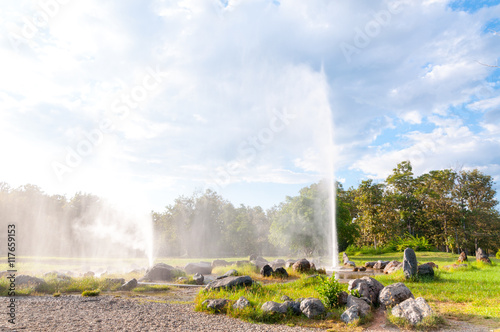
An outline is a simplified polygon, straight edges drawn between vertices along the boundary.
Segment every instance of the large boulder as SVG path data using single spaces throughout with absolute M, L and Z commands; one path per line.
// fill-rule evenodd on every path
M 210 290 L 225 289 L 250 286 L 252 285 L 253 281 L 250 276 L 229 276 L 224 278 L 215 280 L 209 283 L 205 288 L 205 289 Z
M 230 300 L 224 299 L 209 299 L 202 302 L 202 305 L 206 305 L 207 309 L 210 309 L 214 311 L 215 312 L 221 312 L 229 301 Z
M 47 284 L 43 279 L 27 275 L 20 275 L 15 277 L 15 285 L 17 286 L 21 286 L 33 288 L 35 291 L 39 291 L 43 289 Z M 7 279 L 9 279 L 7 274 Z
M 233 304 L 233 308 L 236 309 L 240 309 L 240 310 L 245 308 L 249 306 L 250 306 L 250 304 L 249 300 L 242 296 Z
M 294 271 L 301 272 L 306 272 L 310 270 L 311 269 L 311 265 L 309 261 L 306 259 L 301 259 L 294 263 L 292 267 Z
M 387 286 L 382 289 L 379 295 L 379 302 L 382 307 L 392 307 L 400 303 L 409 298 L 414 298 L 414 297 L 410 290 L 404 284 L 400 282 L 401 283 L 392 284 Z
M 280 278 L 285 279 L 289 277 L 288 272 L 283 267 L 279 267 L 273 272 L 273 276 L 275 277 L 279 277 Z
M 326 310 L 323 304 L 319 299 L 315 298 L 307 298 L 303 300 L 302 300 L 300 304 L 300 309 L 301 311 L 306 317 L 311 318 L 315 317 L 324 313 Z
M 266 264 L 260 270 L 260 274 L 264 277 L 270 277 L 272 276 L 274 271 L 270 265 Z
M 212 270 L 212 264 L 210 263 L 204 262 L 201 262 L 197 263 L 188 263 L 184 268 L 185 272 L 188 274 L 194 274 L 198 273 L 203 275 L 207 275 L 211 274 Z
M 373 304 L 377 304 L 378 302 L 379 295 L 384 286 L 377 280 L 367 276 L 361 278 L 349 281 L 348 291 L 354 290 L 358 290 L 359 294 L 364 297 L 368 298 Z
M 419 265 L 417 268 L 417 275 L 420 277 L 434 277 L 434 271 L 432 265 L 428 263 L 424 263 L 426 264 Z
M 462 251 L 460 255 L 459 254 L 458 262 L 461 263 L 468 261 L 468 258 L 465 252 Z
M 220 266 L 224 267 L 232 264 L 224 260 L 213 260 L 211 264 L 212 268 L 218 267 Z
M 476 261 L 480 261 L 486 263 L 491 264 L 491 261 L 486 253 L 485 254 L 481 248 L 477 248 L 479 249 L 476 252 Z
M 394 260 L 392 261 L 391 261 L 385 266 L 384 270 L 383 270 L 385 274 L 390 274 L 402 268 L 402 263 L 398 261 Z
M 392 308 L 392 314 L 397 317 L 401 317 L 406 319 L 413 325 L 415 325 L 421 321 L 425 317 L 429 316 L 433 314 L 432 310 L 425 300 L 421 297 L 416 299 L 410 298 L 404 301 Z
M 121 286 L 120 285 L 119 290 L 126 291 L 130 291 L 137 287 L 138 285 L 138 283 L 136 279 L 134 278 L 132 279 Z
M 180 276 L 184 274 L 183 272 L 169 265 L 162 263 L 158 263 L 147 271 L 145 275 L 139 281 L 151 281 L 149 282 L 158 281 L 171 281 L 176 279 Z
M 409 279 L 415 277 L 417 273 L 418 265 L 417 259 L 414 251 L 410 248 L 406 248 L 404 252 L 403 263 L 403 268 L 404 274 L 406 279 Z
M 365 316 L 369 313 L 370 313 L 371 308 L 370 304 L 369 304 L 364 300 L 351 295 L 348 295 L 347 302 L 347 307 L 349 308 L 353 307 L 353 306 L 357 308 L 358 312 L 358 315 L 361 317 Z

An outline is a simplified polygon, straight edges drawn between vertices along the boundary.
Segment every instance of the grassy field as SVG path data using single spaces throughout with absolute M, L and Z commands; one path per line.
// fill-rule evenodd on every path
M 439 265 L 434 279 L 415 282 L 405 280 L 401 271 L 388 275 L 378 275 L 374 277 L 386 286 L 396 282 L 404 282 L 416 297 L 424 297 L 439 314 L 445 317 L 493 327 L 500 327 L 500 260 L 491 257 L 492 265 L 477 263 L 472 256 L 468 267 L 455 270 L 444 270 L 442 266 L 456 263 L 457 255 L 437 252 L 416 252 L 419 263 L 433 262 Z M 232 268 L 236 268 L 240 273 L 250 275 L 259 282 L 250 289 L 241 289 L 233 291 L 200 292 L 195 300 L 196 310 L 204 310 L 201 304 L 205 299 L 224 297 L 235 301 L 241 296 L 248 297 L 253 307 L 244 311 L 234 311 L 230 308 L 228 314 L 254 322 L 279 322 L 291 325 L 299 325 L 338 329 L 343 329 L 339 319 L 343 309 L 332 310 L 329 318 L 311 321 L 300 317 L 264 315 L 260 310 L 260 306 L 267 301 L 283 302 L 280 297 L 286 295 L 293 299 L 309 297 L 320 297 L 316 288 L 321 278 L 310 278 L 306 275 L 300 275 L 289 270 L 291 277 L 287 283 L 281 283 L 280 279 L 263 278 L 252 267 L 227 267 L 214 269 L 214 274 L 221 274 Z M 30 274 L 34 271 L 72 270 L 83 271 L 94 266 L 101 266 L 105 269 L 110 267 L 121 267 L 121 264 L 126 264 L 128 269 L 135 266 L 147 266 L 146 261 L 137 259 L 121 260 L 100 260 L 59 258 L 49 257 L 43 258 L 19 257 L 17 263 L 18 274 Z M 27 289 L 17 291 L 20 295 L 82 292 L 86 290 L 100 289 L 106 292 L 114 292 L 118 285 L 110 285 L 104 277 L 73 278 L 71 282 L 59 281 L 54 278 L 46 277 L 49 287 L 39 292 Z M 348 257 L 359 266 L 369 261 L 384 260 L 395 260 L 402 261 L 403 253 L 389 253 L 378 255 L 361 255 Z M 161 258 L 154 263 L 162 262 L 175 266 L 183 266 L 189 262 L 208 261 L 213 259 L 177 259 Z M 169 288 L 164 286 L 141 286 L 135 292 L 165 292 Z M 123 277 L 128 280 L 133 277 L 138 278 L 142 276 L 141 272 L 113 273 L 105 277 Z M 0 294 L 6 296 L 2 290 L 9 284 L 3 277 L 0 281 Z M 234 258 L 222 258 L 228 261 L 244 260 L 248 257 Z M 7 270 L 7 264 L 0 264 L 0 270 Z M 265 257 L 270 261 L 277 257 Z M 347 290 L 347 284 L 341 287 Z

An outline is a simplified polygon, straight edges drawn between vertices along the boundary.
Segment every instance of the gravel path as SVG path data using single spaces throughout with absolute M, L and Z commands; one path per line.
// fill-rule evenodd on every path
M 179 304 L 179 303 L 192 301 L 197 290 L 178 290 L 168 297 L 148 296 L 141 296 L 132 298 L 109 295 L 104 295 L 94 298 L 86 298 L 79 295 L 67 295 L 56 298 L 52 296 L 33 296 L 16 298 L 16 325 L 9 324 L 6 315 L 2 315 L 3 319 L 0 323 L 0 331 L 120 331 L 271 331 L 288 331 L 292 332 L 307 331 L 324 331 L 319 329 L 311 329 L 281 325 L 250 324 L 224 315 L 212 315 L 193 311 L 193 304 Z M 472 325 L 465 322 L 448 321 L 449 325 L 440 331 L 457 331 L 480 332 L 493 331 L 492 328 Z M 383 313 L 376 312 L 374 321 L 363 331 L 401 331 L 386 324 Z M 6 308 L 10 298 L 2 297 L 0 302 L 1 308 Z
M 251 324 L 223 315 L 211 315 L 193 311 L 193 304 L 178 304 L 154 302 L 152 301 L 164 301 L 160 298 L 150 297 L 144 297 L 132 299 L 119 298 L 109 295 L 105 295 L 94 298 L 85 298 L 74 294 L 74 296 L 63 296 L 56 298 L 52 296 L 35 296 L 16 298 L 16 331 L 128 331 L 132 332 L 141 331 L 288 331 L 292 332 L 305 331 L 320 331 L 296 327 L 291 327 L 280 325 Z M 12 324 L 8 323 L 6 318 L 4 317 L 0 323 L 0 331 L 14 331 Z M 8 298 L 1 298 L 1 307 L 6 309 Z

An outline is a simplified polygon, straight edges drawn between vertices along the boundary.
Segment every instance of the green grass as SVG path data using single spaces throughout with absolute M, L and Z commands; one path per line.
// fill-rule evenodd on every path
M 247 308 L 243 310 L 234 310 L 231 305 L 226 306 L 227 310 L 226 313 L 234 317 L 243 319 L 252 322 L 262 322 L 267 323 L 284 322 L 293 324 L 304 325 L 302 318 L 290 315 L 278 314 L 270 314 L 262 312 L 261 305 L 268 301 L 282 302 L 281 297 L 285 295 L 295 300 L 299 298 L 315 297 L 319 298 L 320 296 L 315 288 L 321 283 L 320 277 L 315 277 L 309 278 L 305 276 L 295 281 L 286 283 L 272 283 L 264 285 L 256 281 L 251 287 L 242 288 L 231 290 L 203 290 L 199 292 L 195 300 L 195 310 L 202 311 L 207 309 L 201 304 L 208 299 L 225 298 L 235 302 L 239 297 L 243 296 L 247 298 L 251 305 Z M 336 310 L 336 316 L 340 317 L 341 312 L 337 312 Z M 346 291 L 347 285 L 340 286 Z
M 456 263 L 457 255 L 452 254 L 428 252 L 417 253 L 417 258 L 421 264 L 432 260 L 441 267 L 435 270 L 435 278 L 421 281 L 406 281 L 401 270 L 391 275 L 379 275 L 374 277 L 386 286 L 396 282 L 404 282 L 416 297 L 423 297 L 435 309 L 442 314 L 462 320 L 464 319 L 481 321 L 488 320 L 500 325 L 500 266 L 497 259 L 492 259 L 491 265 L 473 261 L 465 268 L 450 270 L 443 270 L 441 266 Z

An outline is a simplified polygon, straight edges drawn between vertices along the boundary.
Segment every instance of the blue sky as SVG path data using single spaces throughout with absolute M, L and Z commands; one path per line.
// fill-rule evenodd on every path
M 116 1 L 20 1 L 0 4 L 0 179 L 15 187 L 27 183 L 37 184 L 47 192 L 71 195 L 80 190 L 137 205 L 146 210 L 161 210 L 179 196 L 210 188 L 236 204 L 259 205 L 267 209 L 335 171 L 335 176 L 349 188 L 368 178 L 383 180 L 401 160 L 411 160 L 416 174 L 443 168 L 478 169 L 500 181 L 500 93 L 498 61 L 500 54 L 500 1 L 391 0 L 361 1 L 292 0 L 288 1 L 252 0 Z

